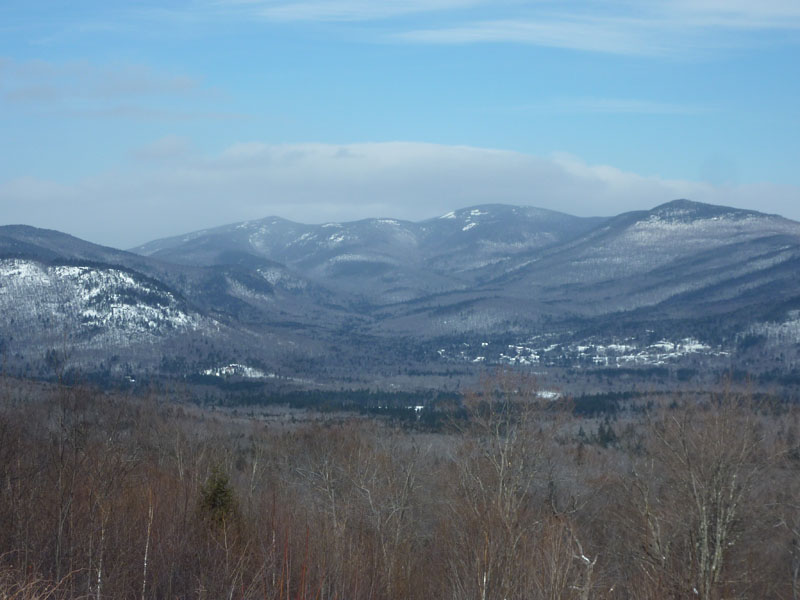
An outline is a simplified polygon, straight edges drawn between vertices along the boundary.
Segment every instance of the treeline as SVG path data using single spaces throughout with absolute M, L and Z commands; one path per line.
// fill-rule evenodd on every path
M 344 422 L 271 425 L 224 411 L 162 402 L 157 398 L 124 398 L 66 385 L 53 390 L 0 384 L 0 598 L 96 598 L 381 599 L 796 598 L 800 597 L 800 421 L 796 405 L 760 405 L 736 393 L 661 399 L 647 413 L 635 412 L 613 422 L 574 416 L 571 405 L 540 400 L 531 381 L 502 375 L 451 408 L 466 413 L 441 433 L 411 432 L 361 415 Z

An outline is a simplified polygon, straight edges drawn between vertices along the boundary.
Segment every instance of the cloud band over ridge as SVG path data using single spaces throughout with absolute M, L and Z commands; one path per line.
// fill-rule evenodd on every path
M 676 198 L 776 212 L 796 220 L 800 188 L 770 184 L 719 185 L 638 175 L 609 166 L 592 165 L 565 153 L 544 157 L 503 150 L 412 142 L 337 144 L 314 143 L 273 145 L 256 142 L 234 144 L 216 155 L 201 155 L 187 141 L 170 137 L 133 152 L 133 160 L 124 167 L 68 183 L 21 177 L 0 183 L 0 210 L 7 216 L 4 221 L 58 229 L 93 241 L 119 247 L 130 247 L 156 238 L 229 223 L 275 215 L 301 222 L 343 221 L 371 217 L 388 217 L 417 220 L 433 217 L 456 208 L 485 203 L 500 203 L 536 206 L 582 216 L 609 215 L 630 210 L 646 209 Z

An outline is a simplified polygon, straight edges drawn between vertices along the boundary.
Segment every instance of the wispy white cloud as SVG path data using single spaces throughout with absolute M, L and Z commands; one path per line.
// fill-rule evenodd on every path
M 417 43 L 442 44 L 461 44 L 494 42 L 526 44 L 549 47 L 618 54 L 665 54 L 671 51 L 670 47 L 649 21 L 575 15 L 561 16 L 545 15 L 539 18 L 528 18 L 478 21 L 461 25 L 409 30 L 393 34 L 394 40 Z
M 531 1 L 499 0 L 225 0 L 216 0 L 211 4 L 216 10 L 234 9 L 276 20 L 319 21 L 363 21 L 387 19 L 415 14 L 442 12 L 458 13 L 477 8 L 485 8 L 486 12 L 504 16 L 486 22 L 514 21 L 525 24 L 525 15 L 549 16 L 564 20 L 571 16 L 591 21 L 598 17 L 609 23 L 616 19 L 634 22 L 658 21 L 662 24 L 702 27 L 775 28 L 800 28 L 800 5 L 794 0 L 764 0 L 756 3 L 751 0 L 653 0 L 646 2 L 635 0 L 535 0 Z
M 694 27 L 736 28 L 743 29 L 800 29 L 800 4 L 794 0 L 764 0 L 757 2 L 750 0 L 662 0 L 655 3 L 656 13 Z
M 52 102 L 80 98 L 127 98 L 135 96 L 182 95 L 196 93 L 202 88 L 198 81 L 186 76 L 161 73 L 140 65 L 99 65 L 81 61 L 59 63 L 39 60 L 17 61 L 6 59 L 3 78 L 0 83 L 7 99 L 29 102 L 35 100 Z
M 487 3 L 487 0 L 222 0 L 219 4 L 247 10 L 251 13 L 274 21 L 365 21 L 386 19 L 413 14 L 457 10 Z
M 498 109 L 519 112 L 530 112 L 552 114 L 614 114 L 637 115 L 682 115 L 687 116 L 707 114 L 712 110 L 702 105 L 683 104 L 628 98 L 602 98 L 581 97 L 577 98 L 556 98 L 540 102 Z
M 379 32 L 383 39 L 422 44 L 512 43 L 617 54 L 656 55 L 676 54 L 700 48 L 713 48 L 722 42 L 716 37 L 763 31 L 800 31 L 800 4 L 795 0 L 766 0 L 757 3 L 750 0 L 654 0 L 647 2 L 632 0 L 563 0 L 559 2 L 551 0 L 520 1 L 456 0 L 219 0 L 213 4 L 214 9 L 275 22 L 297 21 L 308 22 L 357 22 L 386 21 L 390 29 Z M 416 15 L 414 27 L 403 27 L 394 21 Z
M 191 142 L 188 138 L 174 135 L 167 135 L 152 142 L 134 149 L 129 153 L 133 158 L 145 161 L 169 161 L 187 157 L 193 151 Z
M 290 23 L 323 23 L 358 24 L 366 30 L 374 23 L 373 40 L 424 44 L 515 43 L 592 52 L 634 55 L 672 55 L 706 49 L 723 48 L 753 33 L 782 33 L 770 43 L 798 42 L 797 35 L 800 31 L 800 3 L 796 0 L 563 0 L 196 0 L 179 4 L 144 0 L 122 8 L 111 3 L 100 10 L 76 10 L 75 14 L 55 21 L 26 19 L 27 26 L 43 32 L 45 44 L 62 37 L 84 36 L 88 33 L 137 32 L 156 32 L 160 35 L 175 35 L 175 26 L 179 25 L 181 34 L 261 21 L 275 25 Z
M 322 144 L 273 145 L 256 142 L 236 144 L 213 156 L 204 156 L 179 138 L 166 138 L 138 151 L 135 162 L 125 167 L 67 184 L 23 177 L 0 183 L 0 213 L 5 223 L 20 222 L 65 230 L 90 240 L 128 247 L 154 238 L 236 221 L 275 215 L 306 222 L 355 219 L 371 216 L 423 219 L 463 206 L 492 202 L 540 206 L 579 215 L 611 214 L 650 207 L 682 196 L 700 201 L 765 210 L 800 219 L 800 187 L 763 184 L 723 185 L 643 176 L 606 165 L 591 165 L 569 154 L 544 157 L 499 150 L 406 142 L 334 145 Z
M 67 108 L 58 108 L 51 110 L 44 110 L 38 113 L 45 116 L 50 115 L 61 117 L 88 119 L 120 119 L 142 121 L 163 121 L 170 122 L 193 121 L 238 121 L 251 119 L 251 115 L 236 112 L 201 110 L 193 108 L 170 108 L 122 103 L 103 106 Z
M 104 10 L 95 15 L 84 14 L 82 21 L 71 22 L 65 31 L 81 36 L 85 31 L 106 32 L 134 28 L 174 35 L 174 26 L 179 25 L 182 32 L 199 29 L 216 29 L 245 21 L 251 23 L 259 21 L 277 26 L 288 23 L 359 24 L 359 40 L 367 39 L 370 25 L 375 25 L 371 40 L 423 44 L 513 43 L 592 52 L 652 56 L 674 55 L 727 47 L 735 39 L 739 46 L 746 35 L 769 32 L 786 34 L 772 43 L 785 43 L 787 34 L 795 42 L 800 29 L 800 2 L 793 0 L 640 0 L 203 0 L 168 6 L 149 0 L 133 8 Z
M 58 62 L 38 60 L 21 61 L 5 58 L 0 66 L 0 106 L 5 105 L 5 110 L 34 111 L 40 114 L 53 114 L 74 117 L 128 118 L 139 119 L 183 119 L 236 118 L 240 115 L 204 109 L 197 106 L 215 98 L 217 93 L 192 77 L 161 72 L 141 65 L 123 64 L 97 64 L 86 61 Z M 175 99 L 182 103 L 182 108 L 174 108 Z

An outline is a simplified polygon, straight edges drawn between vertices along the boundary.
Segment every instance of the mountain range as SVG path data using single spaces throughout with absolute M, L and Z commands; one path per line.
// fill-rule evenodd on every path
M 8 371 L 42 377 L 62 365 L 115 378 L 148 375 L 254 377 L 297 385 L 352 382 L 368 385 L 402 375 L 408 379 L 506 363 L 540 368 L 589 369 L 697 365 L 790 373 L 796 371 L 800 325 L 800 223 L 759 212 L 678 200 L 648 210 L 588 219 L 536 208 L 494 204 L 466 208 L 421 222 L 381 219 L 307 225 L 272 217 L 156 240 L 126 251 L 95 245 L 63 233 L 18 225 L 0 227 L 0 348 Z

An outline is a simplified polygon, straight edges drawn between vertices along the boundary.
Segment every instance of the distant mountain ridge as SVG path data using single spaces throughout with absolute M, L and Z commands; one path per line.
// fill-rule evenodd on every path
M 451 212 L 440 217 L 417 222 L 388 219 L 366 219 L 352 222 L 305 225 L 274 217 L 216 228 L 151 242 L 130 251 L 169 262 L 197 266 L 221 264 L 227 253 L 262 257 L 285 264 L 308 277 L 345 292 L 362 294 L 371 301 L 380 303 L 410 300 L 424 295 L 457 289 L 475 283 L 469 272 L 512 255 L 561 243 L 589 230 L 606 219 L 576 217 L 543 209 L 499 205 L 484 205 Z M 364 294 L 364 281 L 370 281 L 370 289 Z
M 119 373 L 137 371 L 187 375 L 203 372 L 226 372 L 225 364 L 247 365 L 249 371 L 333 381 L 356 374 L 366 378 L 460 361 L 486 363 L 509 360 L 504 348 L 526 339 L 557 339 L 566 344 L 605 338 L 609 344 L 640 335 L 682 335 L 705 340 L 708 344 L 683 343 L 682 347 L 728 346 L 735 353 L 739 338 L 752 331 L 772 331 L 800 309 L 800 223 L 759 212 L 678 200 L 652 208 L 611 217 L 583 218 L 537 208 L 490 204 L 465 208 L 419 222 L 385 219 L 306 225 L 274 217 L 213 228 L 150 242 L 127 252 L 92 244 L 63 233 L 24 226 L 0 226 L 0 349 L 15 364 L 36 372 L 44 370 L 44 355 L 60 340 L 69 339 L 80 367 Z M 779 351 L 787 369 L 794 368 L 794 351 Z

